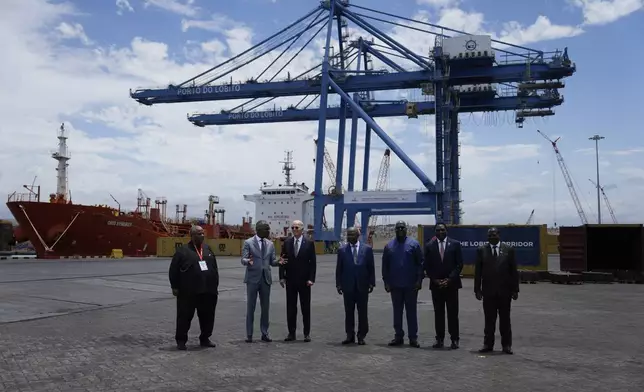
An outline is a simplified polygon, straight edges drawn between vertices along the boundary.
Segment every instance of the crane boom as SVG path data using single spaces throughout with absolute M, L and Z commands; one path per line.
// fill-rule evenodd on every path
M 560 139 L 558 138 L 553 141 L 549 137 L 539 130 L 537 130 L 538 133 L 551 143 L 554 151 L 563 176 L 569 191 L 581 220 L 583 224 L 588 224 L 588 221 L 576 191 L 571 177 L 569 173 L 568 169 L 562 156 L 558 149 L 556 142 Z
M 390 149 L 386 149 L 382 158 L 376 183 L 375 191 L 384 191 L 389 178 L 390 166 L 390 157 L 391 153 Z M 370 216 L 368 227 L 370 232 L 373 232 L 377 223 L 378 215 Z
M 613 223 L 617 224 L 618 223 L 613 209 L 605 192 L 604 191 L 604 187 L 600 186 L 599 188 L 603 196 L 604 201 L 609 212 L 611 216 Z M 597 187 L 597 185 L 593 180 L 589 179 L 590 182 L 596 187 Z

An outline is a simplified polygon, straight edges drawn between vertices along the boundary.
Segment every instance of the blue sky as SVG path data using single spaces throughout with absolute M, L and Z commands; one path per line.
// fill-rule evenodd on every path
M 208 194 L 220 195 L 231 224 L 255 208 L 242 200 L 242 194 L 254 193 L 262 181 L 281 181 L 279 162 L 286 149 L 295 150 L 296 179 L 313 184 L 313 143 L 318 125 L 314 122 L 197 128 L 186 121 L 186 113 L 217 111 L 235 106 L 236 102 L 213 102 L 144 107 L 127 97 L 129 88 L 163 86 L 170 82 L 180 82 L 224 60 L 282 28 L 316 6 L 318 1 L 244 0 L 233 2 L 194 0 L 127 0 L 82 1 L 6 0 L 0 6 L 0 38 L 7 60 L 0 64 L 5 88 L 0 93 L 1 135 L 6 147 L 0 150 L 0 190 L 8 194 L 37 177 L 46 195 L 55 189 L 55 161 L 48 156 L 56 145 L 55 133 L 60 123 L 66 121 L 70 134 L 70 186 L 75 202 L 110 205 L 112 193 L 123 206 L 135 207 L 137 188 L 143 188 L 150 197 L 167 197 L 170 205 L 186 203 L 193 216 L 206 209 Z M 566 101 L 551 118 L 527 122 L 522 130 L 514 125 L 512 112 L 481 116 L 461 115 L 463 209 L 465 223 L 524 223 L 535 208 L 535 223 L 574 225 L 580 223 L 550 147 L 535 131 L 540 129 L 554 138 L 561 136 L 560 149 L 577 184 L 589 221 L 595 221 L 596 201 L 590 178 L 595 178 L 595 165 L 589 137 L 597 133 L 607 137 L 601 143 L 601 178 L 620 223 L 644 221 L 638 195 L 644 190 L 644 137 L 639 130 L 639 87 L 644 86 L 644 76 L 639 69 L 644 53 L 640 37 L 644 35 L 643 0 L 494 1 L 404 0 L 397 3 L 377 0 L 351 2 L 406 17 L 420 18 L 477 34 L 489 34 L 536 49 L 551 50 L 567 48 L 578 69 L 562 91 Z M 433 179 L 433 117 L 416 120 L 397 118 L 377 121 Z M 404 31 L 374 22 L 410 47 L 427 54 L 432 37 L 408 30 Z M 420 188 L 420 184 L 395 156 L 392 160 L 391 188 Z M 321 59 L 321 42 L 316 42 L 292 68 L 301 70 Z M 370 171 L 373 185 L 384 144 L 375 143 Z M 235 74 L 236 80 L 244 80 L 264 69 L 257 64 Z M 328 123 L 331 153 L 336 152 L 337 122 Z M 429 223 L 426 218 L 408 217 L 410 223 Z M 423 99 L 417 91 L 410 91 L 408 98 Z M 9 212 L 0 206 L 0 218 Z M 610 219 L 604 206 L 603 219 Z

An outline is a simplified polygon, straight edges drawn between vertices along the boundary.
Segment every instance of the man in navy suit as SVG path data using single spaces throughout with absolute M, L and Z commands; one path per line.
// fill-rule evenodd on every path
M 462 251 L 460 241 L 447 237 L 447 230 L 444 224 L 440 223 L 435 226 L 435 237 L 425 244 L 424 255 L 425 271 L 430 280 L 430 288 L 434 310 L 436 341 L 432 348 L 443 348 L 445 335 L 445 308 L 447 308 L 448 327 L 451 340 L 451 349 L 459 349 L 459 289 L 463 288 L 460 276 L 463 266 Z
M 356 336 L 355 331 L 355 312 L 356 306 L 358 313 L 358 330 L 357 337 L 359 345 L 364 345 L 366 336 L 368 332 L 368 297 L 375 287 L 375 267 L 373 251 L 371 247 L 358 241 L 360 233 L 355 227 L 347 228 L 347 244 L 341 247 L 337 253 L 336 276 L 336 286 L 338 294 L 343 295 L 344 300 L 346 340 L 342 341 L 343 345 L 355 343 Z
M 400 221 L 395 224 L 396 237 L 386 245 L 383 252 L 382 271 L 382 276 L 386 291 L 391 294 L 393 309 L 393 321 L 395 333 L 395 337 L 388 345 L 397 346 L 404 344 L 404 334 L 402 317 L 404 312 L 406 313 L 409 343 L 411 347 L 419 347 L 418 338 L 417 303 L 418 292 L 421 288 L 424 276 L 423 269 L 423 256 L 420 244 L 414 239 L 407 237 L 407 226 L 405 222 Z
M 284 341 L 292 341 L 296 340 L 297 312 L 297 302 L 299 297 L 303 323 L 304 342 L 310 342 L 311 314 L 311 289 L 314 284 L 316 275 L 316 258 L 314 242 L 303 237 L 303 221 L 294 220 L 291 228 L 293 236 L 285 240 L 281 252 L 281 258 L 283 262 L 279 269 L 280 286 L 286 287 L 286 301 L 288 334 Z

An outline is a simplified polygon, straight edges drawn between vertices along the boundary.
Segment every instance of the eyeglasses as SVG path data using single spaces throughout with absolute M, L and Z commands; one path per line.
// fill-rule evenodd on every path
M 292 226 L 291 229 L 294 230 L 298 230 L 302 228 L 298 226 L 297 226 Z

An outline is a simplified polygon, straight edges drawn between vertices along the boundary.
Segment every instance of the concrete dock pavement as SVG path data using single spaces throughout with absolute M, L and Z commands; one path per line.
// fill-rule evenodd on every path
M 3 260 L 0 264 L 0 391 L 331 391 L 407 391 L 435 387 L 442 391 L 639 391 L 644 383 L 644 361 L 640 353 L 644 340 L 640 333 L 644 320 L 644 285 L 555 285 L 548 283 L 522 285 L 519 300 L 513 303 L 514 355 L 479 355 L 476 351 L 482 343 L 483 321 L 482 304 L 474 299 L 471 280 L 466 278 L 460 296 L 461 350 L 431 350 L 434 331 L 431 299 L 426 284 L 419 296 L 420 349 L 386 347 L 393 335 L 391 303 L 380 282 L 380 255 L 376 255 L 377 286 L 369 302 L 370 329 L 366 346 L 340 346 L 344 333 L 342 300 L 334 288 L 335 256 L 319 256 L 318 275 L 313 291 L 311 343 L 302 342 L 300 318 L 297 343 L 283 343 L 286 333 L 285 292 L 275 283 L 271 299 L 271 332 L 273 343 L 244 343 L 245 288 L 242 282 L 244 273 L 238 258 L 218 257 L 221 281 L 213 340 L 218 346 L 213 349 L 198 349 L 198 323 L 195 315 L 187 352 L 175 351 L 173 342 L 175 306 L 168 283 L 169 259 Z

